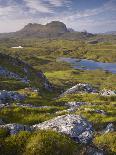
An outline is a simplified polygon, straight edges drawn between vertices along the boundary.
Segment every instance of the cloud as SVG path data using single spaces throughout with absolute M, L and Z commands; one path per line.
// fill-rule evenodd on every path
M 74 9 L 74 4 L 75 4 L 73 0 L 34 0 L 0 0 L 0 31 L 2 32 L 7 31 L 14 31 L 19 29 L 29 22 L 35 22 L 39 23 L 44 24 L 53 20 L 59 20 L 63 22 L 69 27 L 71 27 L 77 30 L 81 30 L 86 29 L 92 32 L 97 31 L 100 31 L 101 29 L 100 27 L 104 27 L 104 29 L 113 29 L 111 28 L 115 29 L 113 25 L 116 25 L 116 15 L 115 17 L 116 9 L 115 11 L 116 5 L 116 1 L 114 0 L 110 0 L 105 3 L 101 6 L 97 8 L 90 9 L 86 8 L 82 11 L 83 10 Z M 97 27 L 99 27 L 99 30 L 98 29 Z M 9 24 L 9 29 L 8 27 Z
M 56 7 L 61 7 L 65 5 L 67 7 L 69 7 L 71 3 L 71 1 L 67 0 L 45 0 L 47 1 L 52 5 Z
M 40 0 L 24 0 L 24 1 L 26 5 L 26 8 L 27 6 L 30 10 L 30 11 L 34 13 L 35 12 L 49 13 L 52 13 L 52 9 L 49 4 L 44 3 Z

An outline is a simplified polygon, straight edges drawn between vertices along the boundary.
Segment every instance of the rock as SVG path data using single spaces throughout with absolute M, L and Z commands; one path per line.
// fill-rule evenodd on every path
M 88 93 L 97 93 L 97 90 L 94 88 L 89 84 L 84 84 L 80 83 L 76 85 L 66 91 L 62 94 L 61 93 L 61 97 L 67 95 L 68 94 L 79 93 L 83 92 Z
M 103 132 L 105 134 L 111 132 L 115 130 L 114 127 L 113 123 L 109 123 L 106 128 Z
M 4 125 L 4 123 L 2 119 L 0 119 L 0 125 Z
M 104 110 L 94 110 L 94 112 L 104 115 L 108 115 L 107 114 Z
M 43 122 L 44 123 L 37 124 L 32 126 L 34 130 L 43 129 L 51 129 L 56 131 L 62 133 L 69 135 L 70 137 L 76 141 L 81 143 L 85 143 L 85 144 L 90 142 L 92 139 L 93 133 L 93 129 L 91 124 L 85 119 L 78 115 L 68 115 L 70 114 L 66 115 L 59 116 L 51 120 Z
M 12 106 L 8 103 L 4 103 L 4 105 L 1 101 L 0 104 L 0 109 L 5 107 L 9 107 Z
M 87 155 L 104 155 L 104 152 L 103 151 L 98 149 L 94 147 L 89 147 L 87 150 Z
M 8 71 L 7 69 L 0 66 L 0 76 L 3 76 L 8 78 L 12 78 L 18 80 L 19 80 L 24 83 L 27 84 L 30 82 L 26 77 L 21 78 L 18 74 Z
M 31 92 L 37 92 L 38 93 L 39 92 L 39 88 L 29 87 L 24 89 Z
M 29 104 L 23 104 L 17 103 L 16 106 L 26 108 L 41 108 L 39 109 L 43 108 L 42 109 L 52 108 L 52 106 L 36 106 Z
M 42 79 L 43 79 L 44 83 L 44 88 L 48 90 L 48 91 L 52 91 L 53 90 L 53 86 L 46 77 L 43 73 L 44 72 L 38 72 L 37 75 L 39 77 Z
M 84 108 L 84 110 L 92 113 L 96 113 L 104 115 L 108 115 L 107 114 L 104 110 L 99 110 L 98 108 L 98 110 L 91 108 Z
M 19 93 L 14 91 L 9 91 L 4 90 L 0 91 L 0 103 L 4 104 L 5 103 L 9 100 L 18 101 L 24 100 L 25 98 L 25 96 L 20 94 Z
M 65 110 L 59 111 L 57 111 L 56 114 L 69 113 L 71 113 L 76 111 L 76 108 L 70 108 Z
M 105 89 L 101 91 L 100 94 L 102 96 L 112 96 L 116 95 L 116 91 L 109 90 L 105 90 Z
M 89 104 L 90 103 L 83 102 L 79 102 L 73 101 L 75 102 L 68 102 L 64 104 L 67 106 L 72 108 L 76 107 L 74 108 L 80 107 L 80 106 Z
M 16 134 L 20 132 L 21 131 L 31 131 L 32 130 L 31 127 L 30 127 L 26 125 L 17 124 L 13 123 L 14 124 L 10 124 L 0 125 L 0 128 L 4 128 L 8 129 L 10 134 L 13 135 L 11 134 Z

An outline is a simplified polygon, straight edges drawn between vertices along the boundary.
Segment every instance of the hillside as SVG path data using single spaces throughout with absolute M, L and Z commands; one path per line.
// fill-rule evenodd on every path
M 18 90 L 27 87 L 35 87 L 39 89 L 39 90 L 41 94 L 43 90 L 47 90 L 50 91 L 52 90 L 52 86 L 49 82 L 47 78 L 45 76 L 42 71 L 33 69 L 33 67 L 27 63 L 17 58 L 14 58 L 8 55 L 0 53 L 0 75 L 1 77 L 0 90 L 4 89 L 11 90 Z M 14 89 L 13 87 L 14 85 Z

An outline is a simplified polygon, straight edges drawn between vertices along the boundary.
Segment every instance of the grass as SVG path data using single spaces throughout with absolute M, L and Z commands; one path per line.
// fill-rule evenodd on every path
M 96 87 L 100 88 L 101 89 L 105 88 L 108 89 L 116 89 L 116 76 L 115 74 L 111 74 L 104 71 L 99 70 L 89 71 L 70 70 L 61 71 L 63 70 L 59 71 L 47 72 L 45 74 L 51 82 L 55 85 L 60 87 L 64 87 L 64 88 L 68 86 L 70 87 L 72 84 L 72 86 L 77 83 L 89 83 Z
M 3 119 L 4 122 L 8 123 L 12 123 L 27 124 L 31 125 L 34 124 L 40 123 L 44 121 L 48 120 L 56 116 L 55 113 L 56 111 L 63 110 L 63 108 L 61 107 L 55 106 L 51 106 L 53 107 L 42 109 L 44 108 L 25 108 L 17 107 L 13 106 L 15 107 L 5 108 L 1 109 L 0 114 L 0 118 Z
M 104 150 L 107 154 L 112 155 L 116 154 L 116 132 L 112 132 L 110 133 L 109 133 L 101 135 L 96 135 L 96 136 L 93 141 L 94 144 L 99 148 Z

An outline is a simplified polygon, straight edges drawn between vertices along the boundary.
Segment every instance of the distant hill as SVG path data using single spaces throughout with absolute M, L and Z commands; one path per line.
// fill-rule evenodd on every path
M 108 32 L 104 33 L 107 34 L 116 35 L 116 31 L 110 31 Z
M 52 22 L 45 25 L 43 25 L 35 23 L 32 24 L 32 23 L 27 24 L 25 27 L 18 31 L 17 32 L 7 33 L 0 34 L 0 38 L 9 38 L 13 37 L 18 38 L 28 38 L 26 37 L 31 38 L 55 38 L 72 39 L 80 39 L 87 38 L 93 36 L 93 34 L 85 32 L 77 32 L 71 29 L 72 28 L 68 29 L 64 23 L 57 21 L 52 21 Z

